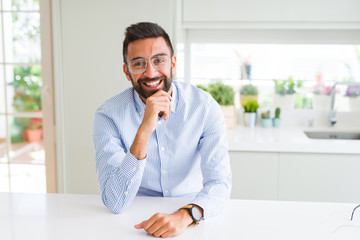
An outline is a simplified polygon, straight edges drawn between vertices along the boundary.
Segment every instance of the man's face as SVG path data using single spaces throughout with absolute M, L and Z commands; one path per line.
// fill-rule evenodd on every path
M 145 72 L 139 74 L 135 74 L 131 73 L 127 65 L 124 63 L 123 70 L 128 80 L 131 81 L 134 88 L 139 94 L 143 101 L 144 101 L 159 90 L 163 90 L 167 92 L 171 93 L 171 89 L 172 75 L 175 73 L 176 69 L 175 65 L 176 61 L 176 56 L 171 57 L 171 52 L 165 41 L 162 37 L 156 38 L 149 38 L 145 39 L 137 40 L 128 44 L 128 51 L 126 59 L 128 64 L 133 60 L 139 58 L 143 58 L 147 60 L 147 66 Z M 151 58 L 158 55 L 165 55 L 169 57 L 171 62 L 168 68 L 161 70 L 155 69 L 151 63 Z

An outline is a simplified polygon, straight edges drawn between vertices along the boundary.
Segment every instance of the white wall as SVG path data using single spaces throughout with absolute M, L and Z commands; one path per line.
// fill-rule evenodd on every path
M 53 22 L 54 39 L 56 119 L 57 123 L 57 151 L 59 192 L 72 193 L 99 193 L 95 169 L 94 150 L 91 136 L 93 116 L 98 106 L 107 99 L 132 85 L 126 79 L 122 71 L 122 44 L 125 28 L 131 24 L 141 21 L 150 21 L 159 23 L 172 37 L 174 33 L 174 1 L 164 0 L 149 1 L 145 0 L 135 0 L 131 1 L 119 0 L 108 0 L 104 1 L 90 0 L 53 0 Z

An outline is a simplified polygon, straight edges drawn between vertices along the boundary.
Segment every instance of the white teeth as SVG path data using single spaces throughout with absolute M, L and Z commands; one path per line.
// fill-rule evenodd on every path
M 155 86 L 159 85 L 160 81 L 161 80 L 154 82 L 150 82 L 144 83 L 148 86 L 152 86 L 150 87 Z

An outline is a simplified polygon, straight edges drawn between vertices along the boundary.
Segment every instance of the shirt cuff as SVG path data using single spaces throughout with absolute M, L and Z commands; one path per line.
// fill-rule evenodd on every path
M 129 152 L 125 157 L 123 161 L 120 166 L 120 170 L 124 176 L 125 175 L 127 178 L 132 179 L 138 179 L 142 178 L 146 162 L 146 156 L 144 159 L 140 160 L 136 159 L 136 157 L 132 154 Z
M 202 208 L 203 210 L 203 218 L 202 216 L 201 220 L 204 220 L 212 216 L 211 211 L 209 208 L 209 204 L 208 204 L 210 200 L 205 198 L 197 197 L 196 198 L 192 200 L 190 204 L 194 204 Z

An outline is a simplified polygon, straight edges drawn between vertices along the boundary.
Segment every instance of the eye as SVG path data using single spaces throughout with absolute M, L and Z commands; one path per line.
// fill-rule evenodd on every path
M 165 63 L 166 63 L 166 58 L 164 57 L 156 57 L 158 58 L 154 58 L 153 61 L 154 64 L 159 65 Z
M 136 60 L 131 62 L 131 67 L 138 68 L 144 67 L 146 63 L 144 60 Z

